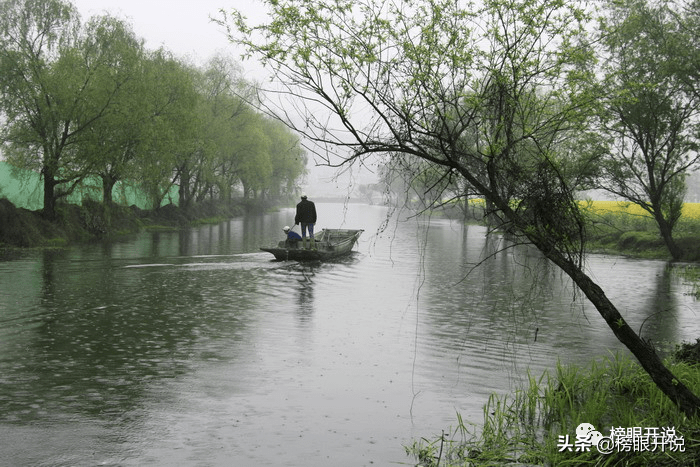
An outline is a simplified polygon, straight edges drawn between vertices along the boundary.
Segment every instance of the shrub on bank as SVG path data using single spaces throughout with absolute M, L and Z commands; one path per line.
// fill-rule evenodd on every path
M 36 214 L 31 211 L 25 209 L 17 208 L 5 197 L 0 200 L 0 245 L 11 245 L 21 247 L 29 247 L 34 246 L 40 242 L 44 237 L 44 232 L 49 229 L 47 223 L 41 221 Z
M 554 375 L 545 372 L 540 378 L 529 377 L 529 385 L 510 396 L 491 396 L 485 407 L 483 424 L 478 428 L 467 426 L 458 415 L 457 429 L 430 440 L 424 438 L 406 447 L 407 454 L 417 460 L 419 466 L 434 467 L 521 465 L 552 465 L 657 466 L 700 465 L 700 417 L 691 420 L 685 417 L 654 384 L 639 365 L 626 357 L 617 356 L 592 363 L 588 369 L 558 365 Z M 696 393 L 700 393 L 700 366 L 697 362 L 699 342 L 683 346 L 683 355 L 690 354 L 696 359 L 680 358 L 670 364 L 670 370 Z M 576 441 L 583 424 L 589 424 L 604 437 L 610 437 L 613 426 L 618 434 L 617 445 L 613 445 L 609 453 L 602 453 L 596 446 Z M 677 437 L 675 441 L 665 436 L 662 451 L 661 435 L 668 435 L 672 427 Z M 643 437 L 658 428 L 658 437 Z M 627 438 L 620 433 L 630 434 Z
M 666 258 L 670 256 L 665 245 L 660 236 L 658 227 L 652 216 L 637 205 L 627 202 L 605 201 L 588 201 L 579 202 L 588 221 L 589 249 L 593 251 L 600 251 L 611 252 L 658 258 Z M 683 259 L 687 261 L 700 261 L 700 203 L 685 203 L 683 209 L 683 213 L 674 230 L 674 239 L 683 252 Z

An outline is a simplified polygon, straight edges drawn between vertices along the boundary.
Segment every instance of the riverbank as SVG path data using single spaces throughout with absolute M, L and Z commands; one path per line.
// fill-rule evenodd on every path
M 671 261 L 672 257 L 663 241 L 659 236 L 658 232 L 651 232 L 647 230 L 622 231 L 610 226 L 599 226 L 590 230 L 587 248 L 588 252 L 595 253 L 614 254 L 637 258 L 666 260 Z M 678 235 L 675 239 L 683 254 L 678 261 L 685 262 L 700 262 L 700 235 L 688 234 Z
M 265 211 L 271 207 L 267 204 L 255 201 L 235 200 L 229 204 L 209 202 L 202 203 L 185 210 L 173 205 L 167 205 L 155 210 L 142 210 L 135 206 L 128 207 L 114 204 L 108 214 L 101 202 L 87 201 L 81 205 L 65 204 L 58 207 L 58 218 L 54 221 L 46 221 L 39 212 L 17 207 L 7 199 L 0 197 L 0 248 L 60 247 L 71 243 L 111 239 L 149 229 L 157 230 L 182 228 L 203 223 L 216 223 L 241 215 L 250 210 Z M 610 202 L 590 202 L 585 209 L 589 222 L 587 250 L 592 253 L 614 254 L 638 258 L 672 260 L 653 220 L 638 213 L 627 212 L 630 208 L 623 206 L 615 211 L 607 207 L 602 211 L 598 205 Z M 680 220 L 676 232 L 676 240 L 683 253 L 682 262 L 700 262 L 700 220 L 687 215 Z M 454 205 L 443 206 L 438 214 L 453 219 L 463 218 L 466 222 L 483 223 L 483 205 L 474 201 L 465 213 Z
M 588 221 L 588 251 L 615 254 L 651 259 L 672 260 L 671 256 L 659 233 L 658 226 L 651 216 L 639 207 L 630 203 L 621 203 L 609 201 L 590 201 L 583 204 L 583 211 Z M 682 215 L 674 229 L 674 240 L 683 254 L 679 261 L 688 262 L 700 262 L 700 205 L 696 203 L 686 203 Z
M 587 221 L 586 240 L 586 251 L 590 253 L 612 254 L 630 257 L 648 259 L 673 260 L 659 233 L 658 226 L 650 215 L 632 203 L 609 201 L 580 201 L 582 212 Z M 700 203 L 685 203 L 682 215 L 674 230 L 674 238 L 682 254 L 678 261 L 685 262 L 700 262 Z M 455 203 L 448 203 L 431 212 L 432 214 L 466 222 L 485 224 L 483 199 L 472 199 L 466 208 Z
M 102 203 L 87 201 L 81 205 L 67 204 L 61 205 L 57 210 L 57 219 L 52 221 L 45 219 L 40 212 L 17 207 L 3 197 L 0 201 L 0 249 L 54 247 L 60 247 L 73 243 L 115 239 L 144 230 L 161 230 L 176 229 L 204 223 L 217 223 L 243 214 L 252 209 L 265 210 L 266 206 L 261 203 L 240 200 L 227 204 L 208 202 L 198 204 L 189 209 L 182 209 L 173 205 L 167 205 L 154 210 L 142 210 L 135 206 L 130 207 L 114 205 L 107 211 Z
M 556 465 L 657 466 L 700 465 L 700 417 L 687 419 L 653 383 L 636 361 L 616 355 L 593 363 L 587 368 L 558 365 L 555 374 L 530 375 L 528 385 L 510 395 L 492 395 L 484 409 L 484 421 L 476 428 L 466 423 L 458 416 L 456 429 L 429 439 L 423 438 L 406 447 L 406 453 L 424 467 L 448 467 L 484 465 Z M 700 338 L 696 343 L 680 345 L 668 363 L 669 369 L 696 394 L 700 393 Z M 597 431 L 607 439 L 596 447 L 576 437 L 585 429 Z

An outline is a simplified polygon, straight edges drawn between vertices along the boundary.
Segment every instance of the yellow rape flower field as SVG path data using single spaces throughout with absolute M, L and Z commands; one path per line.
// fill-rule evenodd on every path
M 582 209 L 592 214 L 602 215 L 607 214 L 622 214 L 634 216 L 651 217 L 648 213 L 639 206 L 630 202 L 618 201 L 603 201 L 581 200 L 579 203 Z M 685 203 L 683 208 L 682 219 L 691 220 L 700 220 L 700 203 Z M 484 207 L 485 203 L 483 199 L 471 199 L 470 203 L 474 205 Z
M 683 217 L 689 219 L 700 220 L 700 203 L 685 203 L 683 209 Z
M 610 201 L 580 201 L 581 207 L 593 214 L 623 214 L 635 216 L 646 216 L 651 217 L 648 213 L 639 206 L 630 202 Z M 693 220 L 700 220 L 700 203 L 684 203 L 682 214 L 682 219 Z

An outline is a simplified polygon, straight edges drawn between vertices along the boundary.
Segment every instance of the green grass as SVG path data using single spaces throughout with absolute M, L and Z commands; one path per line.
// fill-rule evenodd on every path
M 407 454 L 418 461 L 417 465 L 429 467 L 528 465 L 575 466 L 583 465 L 600 466 L 657 466 L 700 465 L 700 417 L 689 420 L 659 391 L 639 365 L 628 358 L 613 356 L 594 362 L 587 368 L 558 365 L 553 374 L 546 372 L 536 378 L 530 375 L 528 384 L 511 395 L 504 396 L 492 395 L 484 408 L 482 424 L 468 426 L 458 414 L 456 430 L 430 439 L 424 438 L 406 447 Z M 561 451 L 560 436 L 568 435 L 572 444 L 576 439 L 576 428 L 582 423 L 590 423 L 605 436 L 609 436 L 611 427 L 635 428 L 654 428 L 675 427 L 677 435 L 684 438 L 684 452 L 637 451 L 600 454 L 595 447 L 585 452 Z M 675 375 L 696 393 L 700 395 L 700 364 L 675 361 L 669 364 Z
M 674 270 L 684 281 L 692 286 L 692 291 L 690 294 L 694 296 L 696 299 L 700 299 L 700 266 L 688 265 L 681 268 L 674 268 Z
M 670 255 L 666 246 L 661 238 L 657 224 L 650 215 L 637 206 L 625 203 L 597 201 L 581 202 L 582 211 L 588 222 L 587 235 L 587 250 L 594 252 L 601 252 L 647 258 L 670 259 Z M 684 208 L 684 214 L 678 222 L 673 233 L 674 239 L 683 252 L 683 260 L 690 261 L 700 261 L 700 219 L 697 214 L 700 208 L 697 203 L 688 203 Z

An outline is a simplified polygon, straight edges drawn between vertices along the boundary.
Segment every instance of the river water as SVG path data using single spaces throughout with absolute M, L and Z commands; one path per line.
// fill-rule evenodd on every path
M 220 224 L 171 233 L 143 233 L 123 242 L 75 246 L 63 250 L 28 252 L 20 258 L 0 262 L 0 460 L 10 466 L 319 466 L 411 465 L 402 447 L 423 436 L 432 437 L 455 426 L 458 411 L 467 423 L 479 423 L 490 393 L 507 393 L 524 382 L 528 368 L 536 375 L 560 362 L 581 364 L 616 351 L 625 352 L 593 308 L 574 292 L 569 282 L 528 247 L 511 248 L 498 236 L 486 237 L 484 227 L 462 225 L 442 219 L 417 219 L 376 206 L 318 203 L 319 227 L 366 229 L 353 255 L 326 263 L 277 262 L 257 247 L 275 243 L 293 216 L 292 210 L 239 218 Z M 699 305 L 665 262 L 590 255 L 587 268 L 635 328 L 659 344 L 693 340 L 700 335 Z

